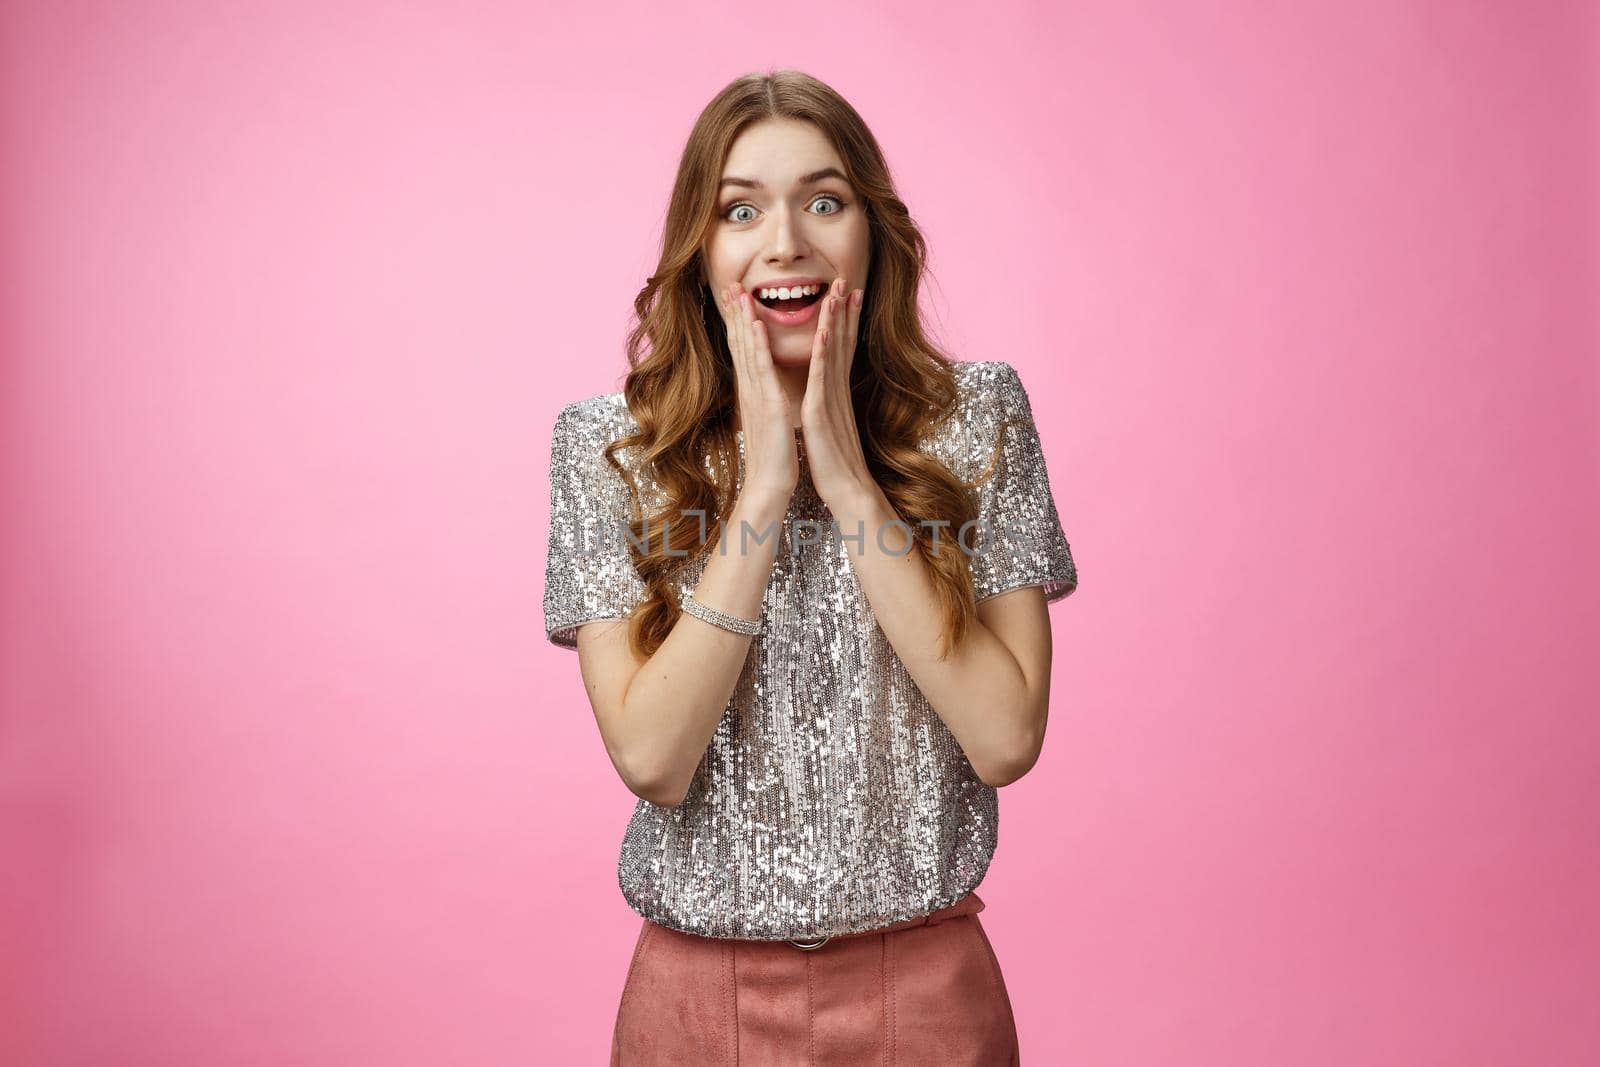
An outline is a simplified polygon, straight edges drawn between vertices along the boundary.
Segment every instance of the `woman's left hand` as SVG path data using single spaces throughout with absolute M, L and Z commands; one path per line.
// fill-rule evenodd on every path
M 834 512 L 879 491 L 867 467 L 854 412 L 851 385 L 851 374 L 864 289 L 849 293 L 843 279 L 836 279 L 823 299 L 813 343 L 807 385 L 801 409 L 806 454 L 813 484 L 821 500 Z

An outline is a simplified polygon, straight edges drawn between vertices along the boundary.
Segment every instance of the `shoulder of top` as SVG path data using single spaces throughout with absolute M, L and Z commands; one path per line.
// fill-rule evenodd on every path
M 618 409 L 627 409 L 622 391 L 613 391 L 571 401 L 561 409 L 561 416 L 568 417 L 603 414 Z
M 958 383 L 971 388 L 980 388 L 1018 377 L 1017 372 L 1009 362 L 998 360 L 983 360 L 981 361 L 954 361 L 950 365 Z
M 1015 408 L 1019 400 L 1026 401 L 1026 393 L 1016 369 L 1007 361 L 990 360 L 986 361 L 964 361 L 951 364 L 962 403 L 986 407 L 995 407 L 1008 412 Z
M 956 403 L 948 418 L 933 427 L 918 443 L 919 449 L 938 458 L 960 477 L 970 478 L 984 467 L 996 429 L 1013 409 L 1012 394 L 1016 373 L 1009 363 L 997 360 L 976 361 L 953 360 L 948 365 L 956 387 Z
M 626 404 L 623 392 L 619 390 L 592 396 L 570 402 L 561 409 L 557 419 L 557 426 L 594 428 L 611 431 L 613 437 L 636 428 L 636 423 Z

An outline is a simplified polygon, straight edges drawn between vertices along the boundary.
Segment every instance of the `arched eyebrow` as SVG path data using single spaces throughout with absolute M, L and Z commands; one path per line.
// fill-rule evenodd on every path
M 819 170 L 811 172 L 800 177 L 797 184 L 803 186 L 813 184 L 828 178 L 835 178 L 848 182 L 846 176 L 835 167 L 830 166 Z M 764 184 L 756 180 L 738 177 L 729 176 L 721 179 L 718 190 L 729 185 L 753 189 L 765 189 Z

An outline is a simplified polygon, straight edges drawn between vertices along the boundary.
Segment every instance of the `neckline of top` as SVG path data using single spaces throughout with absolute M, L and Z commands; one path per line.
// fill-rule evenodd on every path
M 733 431 L 736 438 L 742 439 L 744 435 L 744 431 L 741 429 L 737 429 Z M 797 435 L 803 434 L 803 427 L 792 427 L 793 431 Z

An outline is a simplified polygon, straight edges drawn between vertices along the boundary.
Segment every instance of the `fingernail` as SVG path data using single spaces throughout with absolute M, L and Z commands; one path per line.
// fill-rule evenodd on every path
M 852 295 L 852 306 L 858 309 L 861 305 L 864 297 L 864 290 L 857 290 Z

